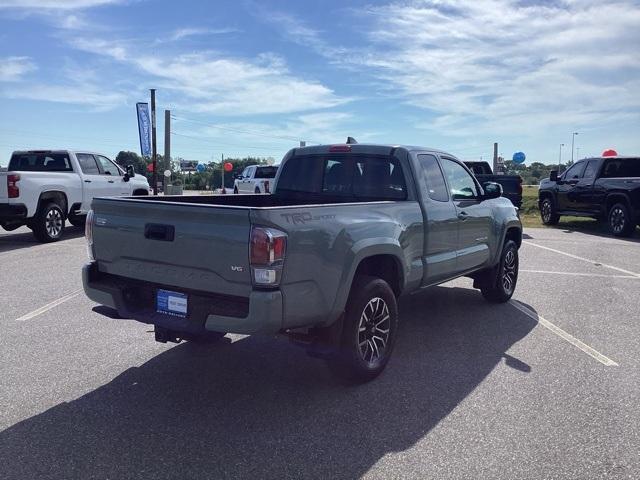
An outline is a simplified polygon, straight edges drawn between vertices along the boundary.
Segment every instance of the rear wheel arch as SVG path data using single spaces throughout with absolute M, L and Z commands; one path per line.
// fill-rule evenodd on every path
M 382 279 L 391 287 L 396 297 L 399 297 L 404 287 L 404 278 L 400 261 L 394 254 L 378 254 L 365 257 L 359 262 L 354 274 L 350 288 L 351 289 L 357 277 L 364 275 Z
M 612 206 L 617 203 L 622 203 L 628 208 L 630 208 L 631 203 L 627 195 L 623 193 L 617 192 L 608 194 L 605 201 L 605 215 L 607 215 Z
M 138 188 L 133 191 L 133 196 L 145 196 L 149 195 L 149 194 L 148 190 L 142 188 Z
M 38 212 L 45 206 L 50 202 L 54 202 L 59 205 L 63 212 L 66 218 L 70 213 L 68 201 L 67 197 L 65 193 L 61 191 L 45 191 L 40 194 L 38 201 L 37 212 Z

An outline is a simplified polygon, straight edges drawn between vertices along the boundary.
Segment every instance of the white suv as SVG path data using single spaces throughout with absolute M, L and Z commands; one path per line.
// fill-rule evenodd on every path
M 253 165 L 245 168 L 241 175 L 238 175 L 234 182 L 234 193 L 254 193 L 258 194 L 263 193 L 271 193 L 274 179 L 278 170 L 278 166 L 257 165 Z

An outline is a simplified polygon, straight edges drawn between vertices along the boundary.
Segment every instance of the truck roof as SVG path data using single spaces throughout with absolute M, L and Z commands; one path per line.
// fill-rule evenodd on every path
M 383 154 L 389 154 L 392 149 L 402 149 L 408 152 L 418 151 L 425 152 L 431 152 L 445 154 L 457 158 L 453 155 L 442 150 L 434 148 L 399 144 L 384 144 L 362 143 L 356 143 L 350 144 L 331 144 L 293 148 L 292 152 L 297 155 L 331 153 L 337 151 L 333 149 L 349 147 L 350 149 L 344 151 L 355 153 Z
M 90 150 L 78 149 L 32 149 L 30 150 L 19 150 L 13 151 L 12 155 L 19 154 L 47 153 L 83 153 L 100 155 L 104 155 L 104 153 L 94 151 Z

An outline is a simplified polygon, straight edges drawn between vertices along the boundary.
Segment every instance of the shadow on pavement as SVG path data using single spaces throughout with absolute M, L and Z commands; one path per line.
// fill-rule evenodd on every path
M 406 450 L 421 439 L 477 387 L 501 361 L 524 373 L 532 368 L 505 352 L 533 329 L 535 322 L 508 304 L 490 306 L 475 290 L 438 287 L 402 300 L 400 307 L 401 328 L 394 356 L 385 373 L 374 382 L 360 386 L 345 386 L 331 378 L 323 362 L 307 357 L 303 351 L 285 341 L 256 336 L 213 345 L 203 352 L 183 343 L 139 366 L 128 369 L 109 383 L 73 401 L 63 403 L 0 432 L 0 479 L 55 478 L 359 478 L 388 453 Z
M 37 240 L 30 231 L 23 233 L 10 233 L 0 229 L 0 253 L 37 246 L 43 244 Z M 64 231 L 62 239 L 57 243 L 73 239 L 79 238 L 84 236 L 84 227 L 75 227 L 67 224 Z

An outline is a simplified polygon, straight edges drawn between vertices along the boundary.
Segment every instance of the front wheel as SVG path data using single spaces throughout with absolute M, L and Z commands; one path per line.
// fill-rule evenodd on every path
M 58 204 L 54 202 L 50 202 L 43 206 L 36 214 L 30 225 L 37 240 L 47 243 L 57 241 L 61 238 L 64 230 L 65 218 L 64 212 Z
M 511 240 L 507 240 L 503 248 L 500 260 L 497 266 L 485 273 L 486 276 L 481 281 L 480 289 L 483 296 L 487 301 L 495 303 L 503 303 L 508 301 L 512 296 L 515 290 L 517 282 L 519 265 L 518 248 L 515 242 Z
M 398 316 L 396 297 L 388 283 L 381 279 L 368 276 L 360 276 L 355 279 L 344 316 L 342 334 L 338 349 L 328 360 L 329 367 L 335 375 L 348 380 L 360 383 L 372 380 L 380 374 L 386 366 L 393 350 L 397 334 Z
M 555 207 L 552 199 L 547 197 L 542 202 L 540 208 L 541 219 L 543 224 L 548 225 L 554 225 L 558 224 L 560 217 L 555 211 Z
M 625 237 L 629 236 L 635 231 L 635 224 L 630 217 L 628 208 L 623 203 L 617 203 L 610 208 L 607 219 L 608 226 L 610 231 L 614 236 Z

